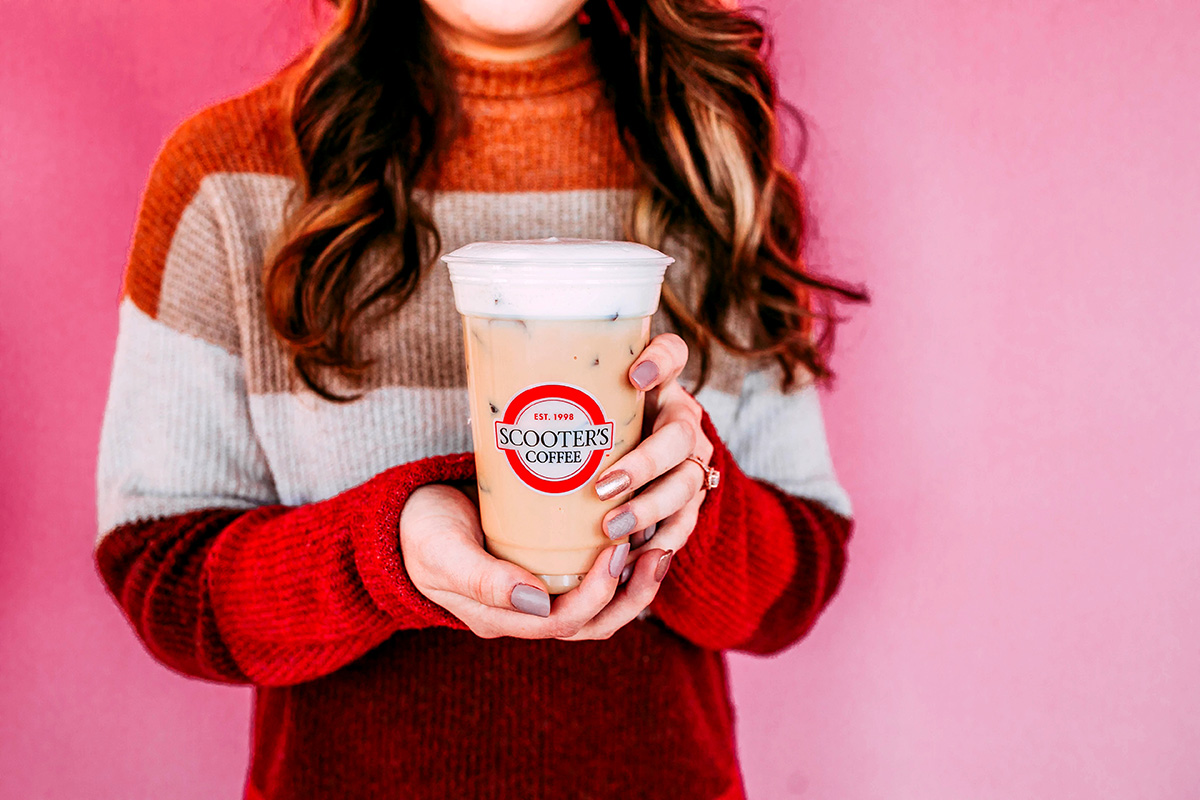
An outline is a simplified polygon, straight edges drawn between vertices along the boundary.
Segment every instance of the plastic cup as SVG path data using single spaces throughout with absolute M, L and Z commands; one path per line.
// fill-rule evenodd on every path
M 648 342 L 651 317 L 657 309 L 663 276 L 673 259 L 645 245 L 612 241 L 545 239 L 472 243 L 442 257 L 450 272 L 457 308 L 463 319 L 467 377 L 482 526 L 489 552 L 532 571 L 553 595 L 574 589 L 603 549 L 626 539 L 610 540 L 600 527 L 604 513 L 628 499 L 628 492 L 602 503 L 594 491 L 595 476 L 634 447 L 641 440 L 644 397 L 629 381 L 626 373 Z

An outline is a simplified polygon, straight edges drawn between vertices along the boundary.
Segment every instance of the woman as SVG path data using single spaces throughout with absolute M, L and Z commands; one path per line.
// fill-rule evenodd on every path
M 742 797 L 722 649 L 774 653 L 804 635 L 839 584 L 850 527 L 848 502 L 832 471 L 812 380 L 826 376 L 827 337 L 812 332 L 821 296 L 859 294 L 806 273 L 800 257 L 804 221 L 796 182 L 780 162 L 773 84 L 760 57 L 761 27 L 711 0 L 531 0 L 523 4 L 458 0 L 341 0 L 334 24 L 314 49 L 263 86 L 193 116 L 169 138 L 151 171 L 131 252 L 99 465 L 99 570 L 143 642 L 160 661 L 186 675 L 256 686 L 253 753 L 246 791 L 248 798 L 353 797 Z M 634 530 L 634 550 L 615 545 L 601 554 L 579 588 L 550 602 L 535 577 L 484 552 L 475 504 L 459 321 L 437 255 L 471 240 L 552 236 L 636 239 L 676 255 L 655 338 L 630 369 L 630 381 L 647 395 L 649 437 L 595 482 L 601 495 L 640 490 L 604 519 L 614 539 Z M 723 476 L 716 488 L 701 488 L 709 468 Z

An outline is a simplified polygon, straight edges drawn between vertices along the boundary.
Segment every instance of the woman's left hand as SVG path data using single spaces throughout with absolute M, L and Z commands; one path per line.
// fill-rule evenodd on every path
M 579 638 L 605 638 L 636 617 L 653 601 L 673 554 L 685 545 L 697 522 L 707 473 L 687 458 L 693 454 L 707 465 L 715 448 L 701 429 L 702 407 L 677 381 L 688 360 L 688 347 L 675 333 L 655 336 L 631 367 L 628 376 L 631 383 L 646 394 L 644 427 L 651 433 L 636 447 L 599 476 L 596 491 L 602 501 L 639 488 L 640 492 L 604 516 L 603 525 L 606 534 L 615 540 L 631 534 L 632 550 L 625 569 L 629 584 L 580 633 Z M 638 564 L 640 554 L 651 552 L 648 543 L 660 554 L 649 565 Z

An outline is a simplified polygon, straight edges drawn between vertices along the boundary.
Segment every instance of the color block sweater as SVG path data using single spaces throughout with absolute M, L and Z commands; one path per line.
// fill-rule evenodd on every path
M 851 523 L 849 503 L 833 472 L 815 389 L 780 393 L 774 369 L 718 355 L 711 382 L 698 393 L 723 483 L 706 498 L 692 539 L 677 555 L 646 620 L 633 621 L 607 641 L 480 639 L 413 587 L 398 547 L 398 517 L 408 495 L 420 485 L 474 478 L 461 333 L 444 267 L 429 269 L 411 301 L 372 328 L 366 343 L 376 361 L 359 400 L 343 406 L 322 401 L 303 388 L 266 320 L 261 286 L 264 256 L 299 185 L 298 160 L 283 106 L 286 72 L 253 90 L 196 114 L 171 134 L 151 170 L 127 267 L 110 393 L 103 425 L 98 474 L 98 569 L 142 642 L 161 663 L 190 677 L 256 686 L 252 753 L 247 798 L 741 798 L 742 794 L 722 650 L 776 653 L 806 633 L 839 585 Z M 474 240 L 545 237 L 623 238 L 638 182 L 586 43 L 524 64 L 497 65 L 451 56 L 466 123 L 423 192 L 447 251 Z M 677 250 L 668 280 L 686 292 L 690 260 Z M 365 269 L 380 268 L 379 254 L 367 253 Z

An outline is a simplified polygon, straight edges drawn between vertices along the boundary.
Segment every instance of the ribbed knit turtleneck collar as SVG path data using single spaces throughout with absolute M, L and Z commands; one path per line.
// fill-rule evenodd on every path
M 523 99 L 560 94 L 596 83 L 601 79 L 594 60 L 590 40 L 585 39 L 563 50 L 530 60 L 515 62 L 502 62 L 482 60 L 451 51 L 445 51 L 446 62 L 454 77 L 455 84 L 461 96 L 497 99 Z
M 595 61 L 592 43 L 586 39 L 563 50 L 521 62 L 492 62 L 447 52 L 444 57 L 461 100 L 452 143 L 447 143 L 439 157 L 437 168 L 424 171 L 422 188 L 445 192 L 496 192 L 501 193 L 554 192 L 590 189 L 627 189 L 638 185 L 638 173 L 623 146 L 612 105 L 606 98 L 605 85 Z M 577 230 L 560 225 L 551 214 L 544 222 L 557 232 Z M 531 235 L 542 227 L 529 227 Z

